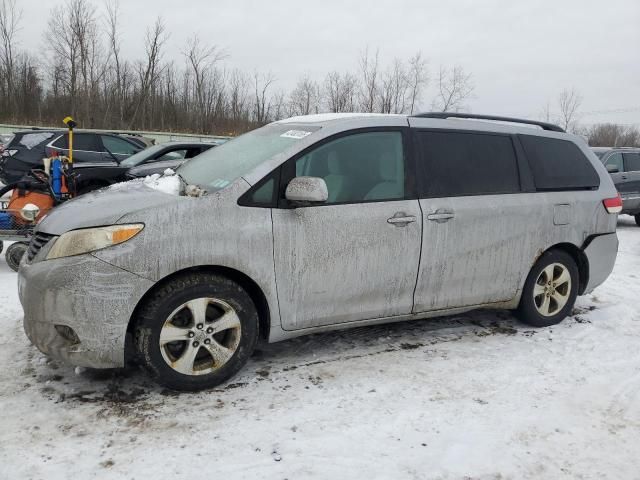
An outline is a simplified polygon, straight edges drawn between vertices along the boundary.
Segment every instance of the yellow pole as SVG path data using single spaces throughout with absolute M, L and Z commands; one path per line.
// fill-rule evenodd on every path
M 73 130 L 77 123 L 70 116 L 63 118 L 63 123 L 65 123 L 69 129 L 68 140 L 69 153 L 68 158 L 71 165 L 73 164 Z

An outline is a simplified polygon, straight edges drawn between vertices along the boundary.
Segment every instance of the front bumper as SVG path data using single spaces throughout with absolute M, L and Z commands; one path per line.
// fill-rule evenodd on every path
M 23 260 L 18 277 L 19 296 L 24 310 L 24 330 L 31 342 L 44 354 L 73 365 L 97 368 L 111 368 L 125 366 L 125 342 L 127 327 L 135 307 L 144 294 L 154 283 L 103 261 L 91 255 L 82 255 L 29 264 Z M 69 339 L 69 335 L 62 335 L 56 325 L 70 327 L 77 336 L 77 340 Z
M 589 272 L 589 280 L 584 292 L 586 294 L 591 292 L 608 278 L 614 267 L 618 249 L 618 239 L 616 233 L 611 233 L 594 237 L 584 249 L 584 252 L 588 260 Z

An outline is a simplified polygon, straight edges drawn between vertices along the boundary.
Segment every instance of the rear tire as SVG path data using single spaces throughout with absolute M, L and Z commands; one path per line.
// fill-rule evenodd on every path
M 561 250 L 551 250 L 546 252 L 540 257 L 531 270 L 525 284 L 516 314 L 523 322 L 536 327 L 544 327 L 554 325 L 560 322 L 571 313 L 575 303 L 579 286 L 579 272 L 575 261 L 571 255 Z
M 222 276 L 204 273 L 192 273 L 176 277 L 156 290 L 141 308 L 136 318 L 135 337 L 136 350 L 146 368 L 157 382 L 169 388 L 184 391 L 195 391 L 215 387 L 235 375 L 245 364 L 252 354 L 258 339 L 258 316 L 256 308 L 249 294 L 238 284 Z
M 635 221 L 638 226 L 640 226 L 640 214 L 636 214 L 635 217 Z
M 5 258 L 7 263 L 12 270 L 17 272 L 21 261 L 28 248 L 28 243 L 21 242 L 17 242 L 10 245 L 7 249 L 5 254 Z

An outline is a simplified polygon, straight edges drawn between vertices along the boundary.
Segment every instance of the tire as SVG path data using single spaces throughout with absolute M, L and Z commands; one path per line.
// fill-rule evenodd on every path
M 10 245 L 7 249 L 5 254 L 5 258 L 7 263 L 11 269 L 17 272 L 21 261 L 28 248 L 28 243 L 21 242 L 17 242 Z
M 521 321 L 535 327 L 544 327 L 554 325 L 560 322 L 571 313 L 575 303 L 579 286 L 579 272 L 575 261 L 571 255 L 561 250 L 551 250 L 544 253 L 535 264 L 528 275 L 522 294 L 519 306 L 516 312 Z
M 0 241 L 0 253 L 2 253 L 4 246 L 3 241 Z
M 156 290 L 139 310 L 134 329 L 136 351 L 142 363 L 157 382 L 171 389 L 183 391 L 196 391 L 214 387 L 233 377 L 247 362 L 254 350 L 258 337 L 258 316 L 256 308 L 249 294 L 238 284 L 222 276 L 203 273 L 191 273 L 174 278 Z
M 638 226 L 640 226 L 640 214 L 636 214 L 634 218 L 635 218 L 635 221 Z

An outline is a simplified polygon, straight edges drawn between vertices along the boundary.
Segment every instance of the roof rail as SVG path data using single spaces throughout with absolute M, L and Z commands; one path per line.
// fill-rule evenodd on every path
M 456 118 L 463 119 L 486 120 L 533 125 L 541 127 L 543 130 L 559 132 L 564 132 L 566 131 L 559 126 L 554 124 L 532 120 L 522 119 L 507 117 L 488 115 L 471 114 L 465 113 L 439 112 L 428 112 L 411 115 L 412 117 L 427 118 L 436 118 L 443 119 Z

